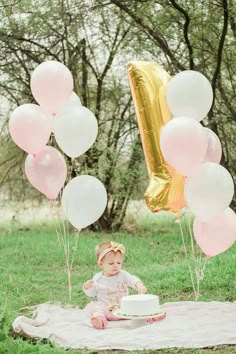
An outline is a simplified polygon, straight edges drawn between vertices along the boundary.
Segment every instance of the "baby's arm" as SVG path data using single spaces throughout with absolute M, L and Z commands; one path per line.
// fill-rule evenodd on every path
M 92 279 L 87 281 L 83 284 L 83 288 L 86 290 L 87 290 L 93 287 L 93 280 Z
M 138 294 L 143 294 L 147 293 L 147 290 L 143 283 L 140 281 L 136 283 L 135 286 L 137 290 Z
M 125 281 L 129 287 L 136 289 L 139 294 L 142 294 L 147 292 L 147 290 L 143 283 L 142 282 L 139 278 L 133 275 L 132 275 L 126 271 L 122 271 L 122 273 L 124 277 Z
M 96 291 L 93 285 L 94 285 L 94 283 L 93 279 L 86 281 L 83 285 L 83 287 L 82 287 L 85 294 L 90 297 L 95 297 L 96 295 Z

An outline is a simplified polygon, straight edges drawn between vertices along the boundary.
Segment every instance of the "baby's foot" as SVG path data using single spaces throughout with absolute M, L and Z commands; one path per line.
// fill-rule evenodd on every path
M 107 324 L 107 320 L 103 314 L 99 314 L 99 315 L 94 314 L 91 318 L 91 322 L 93 327 L 97 329 L 103 329 L 105 328 Z
M 103 329 L 104 327 L 104 325 L 103 320 L 98 317 L 93 317 L 92 319 L 91 317 L 91 322 L 94 328 L 99 329 Z
M 163 319 L 166 317 L 166 312 L 164 312 L 163 315 L 156 317 L 147 319 L 146 323 L 147 321 L 147 323 L 151 323 L 162 320 Z

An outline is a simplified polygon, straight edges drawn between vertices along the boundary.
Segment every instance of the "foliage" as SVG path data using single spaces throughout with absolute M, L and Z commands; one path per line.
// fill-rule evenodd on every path
M 69 172 L 68 180 L 80 173 L 89 173 L 95 175 L 102 180 L 108 192 L 109 200 L 108 207 L 96 226 L 104 230 L 119 229 L 123 222 L 128 202 L 131 197 L 135 198 L 144 192 L 147 184 L 147 174 L 144 167 L 144 160 L 129 87 L 126 69 L 127 63 L 133 60 L 145 60 L 159 62 L 173 75 L 179 71 L 189 69 L 200 71 L 210 80 L 214 93 L 214 105 L 202 124 L 214 130 L 219 137 L 223 146 L 222 164 L 227 168 L 235 180 L 236 176 L 235 151 L 236 115 L 234 102 L 235 98 L 235 19 L 236 7 L 235 2 L 228 0 L 213 1 L 163 0 L 144 0 L 140 1 L 122 0 L 106 0 L 80 1 L 79 7 L 76 0 L 41 1 L 35 0 L 12 1 L 0 0 L 0 42 L 1 46 L 0 59 L 0 95 L 7 99 L 8 105 L 6 110 L 0 112 L 2 120 L 7 121 L 10 113 L 17 105 L 33 101 L 30 91 L 30 74 L 38 64 L 46 60 L 57 60 L 64 63 L 72 72 L 75 83 L 75 92 L 81 97 L 82 103 L 94 112 L 98 120 L 99 132 L 96 144 L 85 154 L 73 162 L 67 157 Z M 5 125 L 2 130 L 0 145 L 3 152 L 0 159 L 0 183 L 3 192 L 17 198 L 39 196 L 24 179 L 23 162 L 25 155 L 10 142 Z M 49 145 L 57 146 L 53 135 Z M 235 199 L 231 206 L 235 209 Z
M 82 1 L 79 7 L 76 1 L 71 0 L 67 2 L 61 0 L 57 2 L 52 1 L 36 6 L 37 2 L 26 1 L 18 2 L 14 6 L 7 5 L 3 0 L 0 10 L 2 14 L 2 19 L 0 23 L 0 38 L 2 50 L 0 56 L 0 72 L 2 79 L 0 83 L 0 93 L 6 97 L 11 109 L 21 104 L 33 101 L 30 91 L 30 74 L 38 64 L 46 60 L 57 60 L 64 63 L 72 72 L 75 84 L 75 90 L 79 95 L 83 104 L 93 111 L 98 121 L 99 133 L 96 144 L 85 154 L 73 162 L 67 157 L 69 171 L 68 180 L 80 173 L 89 173 L 95 175 L 103 181 L 108 192 L 109 202 L 105 213 L 97 224 L 105 230 L 119 228 L 123 221 L 128 201 L 132 194 L 134 188 L 140 177 L 139 165 L 143 158 L 131 101 L 126 72 L 126 62 L 124 55 L 131 39 L 130 29 L 123 25 L 123 20 L 121 16 L 111 17 L 106 10 L 96 9 L 86 1 Z M 23 161 L 26 155 L 12 146 L 6 128 L 2 132 L 1 144 L 4 152 L 0 162 L 0 171 L 7 170 L 6 176 L 0 180 L 2 186 L 12 195 L 18 197 L 9 181 L 15 179 L 15 189 L 21 189 L 15 175 L 23 176 Z M 32 196 L 31 188 L 19 179 L 25 192 L 22 196 Z M 53 136 L 49 144 L 57 146 Z M 9 118 L 8 114 L 5 119 Z
M 209 80 L 212 86 L 214 94 L 214 102 L 208 116 L 203 120 L 203 124 L 213 130 L 220 138 L 223 148 L 223 155 L 221 164 L 225 166 L 236 181 L 235 156 L 236 112 L 234 103 L 236 86 L 234 78 L 236 74 L 235 48 L 236 28 L 235 20 L 236 6 L 235 2 L 226 0 L 216 1 L 199 1 L 177 0 L 161 1 L 147 0 L 135 2 L 122 0 L 110 0 L 110 2 L 99 0 L 99 4 L 119 8 L 121 13 L 126 15 L 127 27 L 132 23 L 137 29 L 137 36 L 145 49 L 153 55 L 154 60 L 163 65 L 173 75 L 180 71 L 190 69 L 202 72 Z M 235 199 L 232 203 L 232 208 L 236 209 Z

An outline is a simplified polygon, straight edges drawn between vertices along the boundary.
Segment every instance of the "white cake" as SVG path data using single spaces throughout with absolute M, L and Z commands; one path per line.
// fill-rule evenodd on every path
M 142 294 L 138 295 L 131 295 L 122 297 L 121 300 L 120 312 L 122 315 L 133 316 L 147 316 L 156 314 L 160 312 L 159 299 L 160 298 L 156 295 L 146 294 Z

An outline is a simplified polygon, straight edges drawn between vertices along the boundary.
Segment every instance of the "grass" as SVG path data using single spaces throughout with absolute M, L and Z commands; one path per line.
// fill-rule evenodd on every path
M 180 234 L 179 227 L 171 216 L 157 217 L 151 214 L 146 216 L 129 217 L 124 229 L 120 232 L 111 234 L 84 232 L 80 233 L 72 275 L 72 282 L 73 290 L 71 303 L 68 298 L 67 273 L 63 251 L 58 242 L 54 224 L 45 223 L 29 225 L 21 225 L 16 223 L 0 225 L 0 353 L 51 353 L 64 353 L 65 351 L 52 345 L 46 341 L 31 341 L 11 335 L 11 323 L 17 316 L 22 315 L 30 316 L 31 312 L 26 308 L 33 305 L 50 301 L 76 305 L 82 307 L 90 301 L 81 290 L 82 283 L 93 276 L 98 270 L 94 256 L 94 249 L 97 244 L 104 240 L 110 239 L 124 243 L 127 250 L 124 267 L 128 271 L 140 277 L 144 282 L 150 293 L 159 294 L 162 303 L 171 301 L 194 300 L 194 295 Z M 221 255 L 214 257 L 208 261 L 205 271 L 204 278 L 201 282 L 200 301 L 235 301 L 235 288 L 234 284 L 236 275 L 235 260 L 236 243 L 233 247 Z M 222 346 L 208 349 L 173 349 L 157 350 L 152 353 L 161 353 L 236 353 L 236 346 Z M 71 247 L 73 247 L 73 234 L 70 234 Z M 185 239 L 189 250 L 190 244 L 189 239 Z M 191 256 L 188 260 L 194 266 Z M 89 353 L 89 351 L 81 351 L 81 353 Z M 75 353 L 73 350 L 66 353 Z M 100 353 L 108 353 L 106 350 Z

